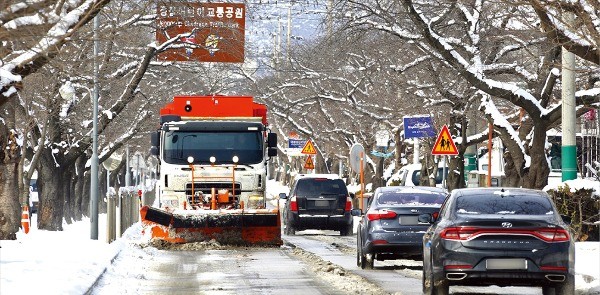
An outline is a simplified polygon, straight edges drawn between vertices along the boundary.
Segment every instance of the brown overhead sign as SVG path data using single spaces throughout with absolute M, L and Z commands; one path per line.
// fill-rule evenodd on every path
M 184 44 L 188 46 L 177 46 L 159 54 L 157 59 L 167 61 L 189 61 L 212 62 L 244 62 L 245 28 L 245 5 L 241 3 L 208 3 L 186 2 L 174 2 L 166 1 L 157 3 L 157 23 L 156 38 L 159 45 L 180 34 L 190 34 L 181 38 L 179 44 Z

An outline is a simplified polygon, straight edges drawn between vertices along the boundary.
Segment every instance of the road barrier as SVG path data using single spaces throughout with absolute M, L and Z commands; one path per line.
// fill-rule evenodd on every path
M 107 229 L 106 241 L 109 243 L 113 242 L 116 238 L 121 237 L 124 232 L 131 226 L 140 220 L 139 212 L 140 204 L 140 199 L 136 190 L 132 188 L 120 188 L 118 195 L 113 194 L 109 194 L 105 200 L 107 203 Z
M 21 221 L 23 230 L 25 234 L 28 234 L 30 227 L 29 208 L 26 204 L 25 206 L 24 204 L 22 214 L 22 219 Z

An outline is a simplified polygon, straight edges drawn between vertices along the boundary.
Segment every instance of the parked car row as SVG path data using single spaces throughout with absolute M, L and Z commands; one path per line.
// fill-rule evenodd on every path
M 369 199 L 363 214 L 361 210 L 352 208 L 352 198 L 342 180 L 335 174 L 309 174 L 297 176 L 288 195 L 282 193 L 279 198 L 287 200 L 283 214 L 284 234 L 293 235 L 298 231 L 308 229 L 325 229 L 339 231 L 342 236 L 352 235 L 352 216 L 360 217 L 356 235 L 357 243 L 356 261 L 358 266 L 364 269 L 373 269 L 375 261 L 399 259 L 423 260 L 422 284 L 424 294 L 449 294 L 449 286 L 458 285 L 479 286 L 541 286 L 543 294 L 574 295 L 574 242 L 569 229 L 570 218 L 560 215 L 549 196 L 543 191 L 518 188 L 479 188 L 457 189 L 450 194 L 443 188 L 416 186 L 395 186 L 378 188 Z

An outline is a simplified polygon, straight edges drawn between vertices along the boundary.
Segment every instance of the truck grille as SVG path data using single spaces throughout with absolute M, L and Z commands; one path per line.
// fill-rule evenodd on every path
M 228 182 L 208 183 L 204 182 L 202 183 L 194 183 L 194 188 L 195 192 L 200 191 L 205 195 L 210 195 L 213 187 L 217 191 L 221 189 L 225 189 L 229 190 L 230 194 L 232 193 L 232 182 Z M 192 184 L 187 182 L 186 187 L 186 195 L 191 196 L 192 194 Z M 241 194 L 240 184 L 235 182 L 235 195 L 238 196 Z

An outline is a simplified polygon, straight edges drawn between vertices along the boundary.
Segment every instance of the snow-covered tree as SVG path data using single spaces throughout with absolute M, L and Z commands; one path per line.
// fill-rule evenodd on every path
M 0 239 L 14 239 L 20 223 L 19 201 L 17 189 L 20 181 L 18 170 L 18 164 L 21 160 L 21 152 L 22 134 L 18 134 L 15 124 L 15 108 L 19 104 L 17 91 L 28 86 L 22 79 L 39 70 L 58 54 L 63 45 L 69 42 L 69 38 L 80 28 L 91 20 L 103 6 L 107 4 L 109 0 L 75 0 L 71 1 L 3 1 L 0 5 L 0 153 L 1 160 L 0 165 Z
M 452 68 L 457 76 L 453 78 L 465 80 L 477 91 L 480 98 L 479 107 L 489 121 L 494 124 L 494 132 L 501 137 L 514 165 L 513 178 L 509 179 L 509 184 L 535 188 L 541 188 L 546 184 L 549 171 L 545 148 L 547 130 L 560 123 L 560 47 L 552 42 L 536 27 L 537 15 L 531 5 L 511 6 L 503 3 L 480 1 L 404 1 L 347 1 L 351 6 L 351 23 L 387 33 L 399 39 L 417 43 L 425 55 L 433 57 Z M 580 66 L 583 77 L 577 82 L 581 90 L 577 94 L 580 115 L 585 111 L 582 107 L 598 102 L 597 89 L 588 84 L 588 78 L 596 69 L 583 61 Z M 471 138 L 480 140 L 483 129 L 480 135 Z M 526 116 L 519 116 L 523 110 Z

